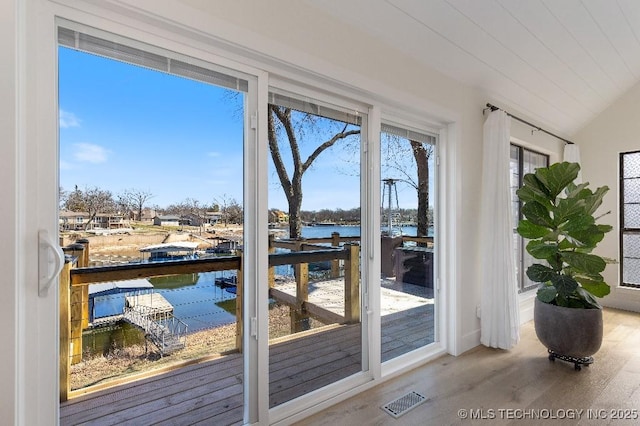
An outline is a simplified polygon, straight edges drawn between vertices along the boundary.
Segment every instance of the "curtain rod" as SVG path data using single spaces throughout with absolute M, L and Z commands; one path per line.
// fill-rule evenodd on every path
M 529 126 L 537 130 L 545 133 L 558 139 L 563 141 L 567 144 L 575 144 L 568 140 L 550 132 L 514 115 L 513 115 L 502 109 L 487 102 L 486 107 L 488 108 L 483 109 L 483 114 L 486 109 L 490 109 L 492 112 L 496 110 L 501 110 L 507 114 L 508 116 Z

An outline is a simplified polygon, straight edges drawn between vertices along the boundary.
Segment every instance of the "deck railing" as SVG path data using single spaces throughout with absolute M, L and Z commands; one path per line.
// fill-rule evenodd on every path
M 270 238 L 269 269 L 269 297 L 289 306 L 291 310 L 291 333 L 302 331 L 300 324 L 304 324 L 307 318 L 314 317 L 324 322 L 346 324 L 360 321 L 359 274 L 359 245 L 353 241 L 358 238 L 333 236 L 329 239 L 290 240 L 281 241 Z M 70 387 L 70 375 L 71 365 L 82 361 L 82 331 L 89 326 L 88 285 L 94 283 L 161 276 L 232 270 L 237 270 L 236 309 L 236 349 L 242 352 L 243 328 L 242 300 L 243 296 L 242 255 L 156 263 L 137 263 L 95 267 L 89 267 L 89 240 L 79 240 L 76 244 L 62 248 L 68 256 L 60 277 L 60 400 L 64 401 L 85 391 L 72 391 Z M 344 316 L 309 301 L 309 263 L 332 262 L 331 277 L 337 277 L 344 268 Z M 274 287 L 275 277 L 274 268 L 281 265 L 293 265 L 296 282 L 295 296 Z M 276 247 L 291 249 L 290 253 L 275 253 Z M 328 242 L 333 247 L 326 247 Z

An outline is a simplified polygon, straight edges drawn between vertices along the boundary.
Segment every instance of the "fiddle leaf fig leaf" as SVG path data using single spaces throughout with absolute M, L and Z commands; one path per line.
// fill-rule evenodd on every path
M 539 300 L 545 303 L 549 303 L 551 302 L 556 298 L 557 292 L 556 288 L 553 286 L 544 286 L 537 291 L 537 296 Z
M 572 198 L 566 198 L 560 200 L 554 212 L 554 221 L 557 227 L 565 222 L 570 221 L 577 217 L 584 215 L 585 207 L 585 201 L 583 200 Z
M 562 258 L 567 264 L 576 270 L 590 274 L 594 274 L 602 272 L 606 266 L 606 262 L 600 257 L 596 255 L 577 252 L 562 252 Z
M 597 301 L 594 297 L 592 293 L 583 288 L 578 287 L 575 291 L 581 296 L 581 300 L 585 308 L 590 309 L 602 309 L 601 305 Z
M 552 206 L 549 197 L 548 191 L 544 186 L 537 178 L 534 174 L 530 173 L 523 176 L 523 186 L 516 191 L 516 193 L 520 200 L 525 203 L 531 201 L 535 201 L 550 209 Z
M 548 228 L 535 224 L 525 219 L 525 220 L 520 221 L 517 230 L 518 233 L 525 238 L 530 239 L 534 239 L 541 238 L 547 235 L 549 232 Z
M 568 275 L 554 275 L 551 280 L 552 284 L 557 290 L 558 294 L 564 298 L 566 298 L 578 288 L 578 282 L 572 277 Z
M 558 248 L 556 244 L 548 244 L 539 240 L 530 240 L 526 247 L 527 252 L 537 259 L 543 259 L 547 260 L 555 256 L 558 252 Z
M 561 162 L 563 163 L 556 163 L 546 168 L 540 168 L 536 170 L 535 175 L 548 191 L 552 199 L 554 199 L 572 182 L 576 179 L 580 168 L 578 163 Z
M 586 199 L 586 212 L 589 214 L 593 214 L 602 203 L 603 197 L 607 193 L 609 189 L 607 186 L 603 186 L 596 189 L 596 191 L 591 196 Z
M 588 279 L 580 278 L 576 278 L 583 288 L 588 292 L 593 295 L 597 297 L 604 297 L 610 293 L 610 287 L 605 283 L 601 281 L 596 281 Z
M 531 223 L 549 228 L 552 228 L 554 225 L 553 220 L 550 216 L 549 211 L 545 206 L 541 204 L 536 201 L 531 201 L 524 204 L 522 208 L 522 213 Z
M 533 264 L 527 269 L 526 273 L 528 278 L 535 282 L 539 282 L 544 283 L 550 281 L 555 274 L 556 276 L 556 272 L 552 269 L 544 265 L 538 264 Z

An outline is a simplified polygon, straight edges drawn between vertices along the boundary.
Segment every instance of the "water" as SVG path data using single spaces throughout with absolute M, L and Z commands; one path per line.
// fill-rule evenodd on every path
M 174 315 L 188 325 L 188 331 L 193 332 L 235 322 L 235 294 L 215 284 L 216 279 L 235 275 L 235 271 L 223 271 L 152 278 L 149 281 L 154 285 L 154 291 L 163 295 L 167 301 L 174 306 Z M 352 237 L 360 237 L 360 226 L 308 226 L 302 228 L 302 235 L 306 238 L 329 238 L 333 232 L 338 232 L 341 236 Z M 95 311 L 97 316 L 106 312 L 110 314 L 121 313 L 124 303 L 124 294 L 101 298 L 96 298 Z M 276 268 L 276 274 L 283 275 L 292 275 L 293 267 L 284 265 Z M 408 235 L 416 235 L 416 226 L 402 227 L 402 232 Z
M 335 225 L 337 226 L 307 226 L 302 228 L 302 236 L 305 238 L 329 238 L 333 232 L 337 232 L 342 236 L 360 236 L 360 226 L 354 225 L 355 226 L 349 225 L 341 226 Z M 403 226 L 399 228 L 403 235 L 416 236 L 417 232 L 417 226 Z M 429 227 L 428 232 L 428 236 L 433 237 L 434 233 L 433 227 Z M 386 231 L 386 226 L 381 229 Z M 287 233 L 288 229 L 286 229 Z

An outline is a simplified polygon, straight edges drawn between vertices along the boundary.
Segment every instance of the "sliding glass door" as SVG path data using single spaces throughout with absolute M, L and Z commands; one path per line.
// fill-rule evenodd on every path
M 362 344 L 363 334 L 361 305 L 362 291 L 360 267 L 361 215 L 360 149 L 366 128 L 366 117 L 320 101 L 276 92 L 270 94 L 268 139 L 270 154 L 269 187 L 270 272 L 269 279 L 269 406 L 275 407 L 364 370 Z
M 246 218 L 256 214 L 245 200 L 248 174 L 256 174 L 245 153 L 257 151 L 250 115 L 256 109 L 255 78 L 223 67 L 97 31 L 78 29 L 59 27 L 59 100 L 60 240 L 68 259 L 61 283 L 61 424 L 100 421 L 148 423 L 182 421 L 185 415 L 213 423 L 242 422 L 246 398 L 244 388 L 247 351 L 244 340 L 246 298 L 254 298 L 255 268 L 242 268 L 254 264 L 255 229 L 247 233 Z M 127 391 L 107 392 L 93 401 L 93 409 L 79 412 L 71 407 L 75 397 L 88 392 L 124 386 Z
M 381 228 L 379 235 L 381 242 L 381 307 L 381 361 L 385 362 L 434 342 L 436 335 L 436 315 L 437 285 L 435 277 L 437 253 L 434 214 L 436 210 L 435 179 L 436 136 L 414 131 L 399 126 L 383 123 L 381 135 L 381 204 L 380 208 Z

